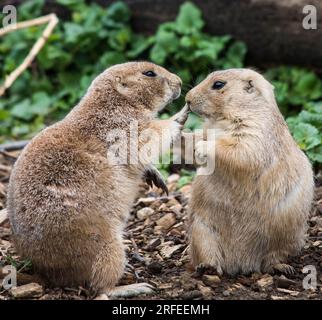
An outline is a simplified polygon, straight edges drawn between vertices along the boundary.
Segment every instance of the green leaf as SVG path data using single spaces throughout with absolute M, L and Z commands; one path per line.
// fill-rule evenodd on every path
M 41 16 L 43 7 L 45 2 L 45 0 L 30 0 L 28 1 L 24 1 L 19 7 L 18 13 L 19 15 L 19 19 L 20 21 L 34 18 L 38 16 Z
M 184 83 L 188 83 L 190 82 L 192 77 L 191 74 L 190 70 L 187 67 L 186 69 L 182 69 L 178 71 L 177 72 L 176 74 L 180 77 L 183 82 Z
M 131 59 L 136 58 L 141 54 L 151 45 L 154 40 L 152 37 L 147 38 L 141 35 L 133 35 L 132 40 L 132 44 L 130 48 L 127 52 L 127 57 Z
M 100 63 L 103 67 L 104 69 L 112 65 L 122 63 L 126 61 L 126 58 L 123 53 L 115 52 L 111 51 L 113 52 L 108 52 L 102 55 L 100 59 Z
M 85 29 L 81 26 L 77 24 L 70 22 L 66 22 L 65 21 L 64 26 L 66 37 L 66 42 L 69 43 L 76 43 L 80 40 L 81 36 L 85 33 Z
M 56 2 L 60 4 L 70 8 L 73 9 L 77 9 L 79 6 L 84 4 L 86 2 L 83 0 L 56 0 Z
M 203 122 L 201 118 L 197 115 L 193 113 L 190 113 L 188 118 L 185 124 L 185 127 L 191 129 L 189 130 L 193 130 L 198 129 L 202 127 L 202 122 Z
M 15 105 L 10 111 L 11 115 L 17 118 L 19 118 L 23 120 L 30 120 L 33 116 L 32 112 L 30 110 L 31 103 L 30 99 L 27 99 L 27 98 L 16 104 Z
M 29 111 L 34 115 L 44 115 L 48 114 L 50 109 L 51 101 L 50 97 L 44 92 L 36 92 L 32 97 L 31 105 Z
M 200 9 L 192 3 L 190 2 L 186 2 L 180 6 L 179 14 L 176 20 L 176 31 L 182 34 L 191 34 L 199 31 L 203 28 L 204 24 L 203 20 L 202 19 L 202 14 Z
M 129 8 L 124 2 L 118 1 L 111 4 L 107 11 L 107 19 L 109 19 L 115 21 L 119 23 L 125 23 L 129 21 L 131 14 Z
M 220 52 L 224 49 L 225 45 L 225 42 L 217 39 L 215 38 L 214 37 L 212 41 L 207 40 L 203 40 L 199 41 L 198 45 L 198 49 L 194 52 L 194 56 L 195 58 L 204 57 L 210 59 L 211 63 L 216 59 L 218 58 Z
M 195 176 L 195 172 L 191 171 L 189 171 L 182 169 L 180 173 L 180 177 L 177 183 L 177 185 L 179 189 L 188 184 L 192 183 L 193 180 Z
M 16 137 L 18 136 L 22 136 L 28 134 L 26 133 L 30 132 L 30 130 L 29 126 L 25 124 L 22 124 L 18 126 L 14 126 L 12 130 L 12 135 Z
M 113 31 L 109 34 L 108 42 L 112 49 L 119 51 L 124 51 L 128 43 L 130 43 L 131 37 L 132 34 L 130 29 L 126 27 L 119 30 Z
M 151 61 L 161 65 L 164 63 L 167 57 L 167 53 L 165 49 L 161 46 L 157 44 L 153 46 L 150 52 L 150 57 Z
M 320 114 L 318 114 L 306 111 L 307 110 L 304 110 L 300 112 L 299 117 L 302 122 L 310 123 L 310 124 L 314 125 L 318 128 L 322 128 L 322 113 Z
M 46 45 L 41 51 L 37 57 L 37 59 L 43 68 L 48 69 L 53 68 L 54 66 L 59 68 L 60 69 L 64 69 L 65 66 L 71 61 L 72 57 L 71 55 L 65 52 L 60 48 L 58 46 L 50 45 Z
M 322 145 L 321 145 L 311 150 L 307 151 L 307 154 L 311 161 L 314 162 L 321 163 L 322 165 Z
M 156 44 L 163 48 L 163 50 L 169 53 L 174 52 L 178 49 L 178 45 L 179 45 L 177 36 L 176 35 L 174 32 L 166 31 L 161 29 L 157 32 L 155 42 L 156 40 Z
M 0 119 L 1 121 L 5 120 L 9 118 L 10 114 L 8 111 L 4 110 L 0 110 Z
M 322 83 L 318 77 L 313 73 L 309 72 L 302 72 L 296 84 L 295 83 L 294 91 L 296 94 L 303 95 L 309 98 L 310 99 L 314 100 L 322 97 Z
M 302 150 L 309 150 L 321 144 L 322 142 L 321 135 L 320 137 L 319 131 L 317 128 L 309 124 L 300 122 L 296 125 L 293 124 L 293 134 L 294 138 Z
M 243 66 L 245 57 L 247 52 L 247 50 L 246 46 L 243 42 L 239 41 L 235 41 L 229 48 L 225 57 L 226 62 L 224 62 L 224 68 L 240 68 Z

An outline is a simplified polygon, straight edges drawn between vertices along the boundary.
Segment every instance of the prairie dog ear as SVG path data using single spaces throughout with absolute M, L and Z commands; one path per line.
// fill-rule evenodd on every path
M 117 76 L 114 78 L 115 88 L 119 93 L 125 95 L 127 94 L 129 89 L 126 81 L 124 81 L 123 77 L 119 76 Z
M 125 87 L 127 86 L 126 81 L 124 81 L 123 77 L 119 76 L 116 76 L 115 79 L 116 86 L 120 86 Z
M 244 80 L 244 90 L 248 93 L 250 94 L 255 92 L 257 90 L 255 86 L 254 81 L 251 79 L 247 79 L 249 80 Z
M 264 78 L 260 78 L 254 77 L 256 78 L 250 78 L 244 81 L 245 83 L 244 90 L 249 94 L 255 93 L 256 92 L 261 96 L 268 102 L 271 104 L 275 102 L 274 90 L 274 86 L 270 83 Z

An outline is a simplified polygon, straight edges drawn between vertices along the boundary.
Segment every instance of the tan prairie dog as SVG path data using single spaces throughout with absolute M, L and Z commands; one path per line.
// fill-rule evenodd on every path
M 174 99 L 179 97 L 181 89 L 181 82 L 180 78 L 161 67 L 148 62 L 130 62 L 108 68 L 94 80 L 87 92 L 76 107 L 61 121 L 38 134 L 26 147 L 15 164 L 10 180 L 7 205 L 15 242 L 19 253 L 25 257 L 30 258 L 35 268 L 53 286 L 76 286 L 80 285 L 88 287 L 96 294 L 105 293 L 121 296 L 128 294 L 134 295 L 151 291 L 149 285 L 141 283 L 123 287 L 114 288 L 124 271 L 126 260 L 122 236 L 123 230 L 136 195 L 140 181 L 146 170 L 151 174 L 151 166 L 141 161 L 137 163 L 115 164 L 107 155 L 113 141 L 108 137 L 112 130 L 122 130 L 129 136 L 129 128 L 132 122 L 138 123 L 138 130 L 154 129 L 159 135 L 163 129 L 169 129 L 164 139 L 173 140 L 180 134 L 180 130 L 187 116 L 187 109 L 183 110 L 169 120 L 155 120 L 156 113 Z M 128 148 L 127 142 L 121 139 L 121 149 Z
M 192 111 L 202 116 L 205 120 L 204 129 L 214 129 L 215 133 L 207 140 L 197 142 L 195 149 L 197 158 L 215 162 L 213 173 L 206 175 L 197 175 L 193 185 L 191 200 L 191 220 L 190 241 L 192 262 L 196 267 L 200 264 L 215 267 L 220 274 L 224 272 L 229 274 L 257 272 L 270 272 L 276 269 L 282 272 L 294 272 L 293 268 L 286 264 L 287 256 L 296 254 L 305 242 L 306 222 L 312 201 L 314 182 L 310 162 L 294 141 L 276 103 L 272 85 L 259 73 L 246 69 L 232 69 L 212 73 L 186 95 L 186 101 Z

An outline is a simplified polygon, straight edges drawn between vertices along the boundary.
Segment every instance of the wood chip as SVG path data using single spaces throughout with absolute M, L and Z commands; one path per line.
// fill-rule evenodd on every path
M 295 297 L 299 295 L 300 292 L 286 289 L 282 288 L 277 288 L 277 291 L 288 294 L 290 294 L 290 295 Z
M 273 277 L 267 274 L 262 277 L 262 278 L 257 281 L 257 284 L 262 288 L 268 287 L 269 286 L 273 284 Z
M 316 241 L 311 244 L 315 247 L 321 246 L 319 245 L 322 244 L 322 241 Z
M 0 212 L 0 225 L 4 223 L 6 220 L 7 222 L 8 216 L 7 209 L 2 209 Z
M 169 258 L 178 250 L 184 246 L 181 244 L 177 244 L 179 245 L 171 246 L 164 246 L 161 250 L 160 252 L 161 254 L 164 258 Z
M 8 228 L 6 228 L 0 227 L 0 238 L 2 238 L 9 237 L 11 234 L 11 230 Z
M 214 275 L 203 275 L 202 279 L 204 283 L 208 286 L 213 287 L 217 287 L 218 285 L 221 281 L 222 280 L 218 277 L 220 276 Z
M 43 287 L 40 285 L 36 283 L 30 283 L 25 285 L 17 287 L 11 289 L 10 292 L 13 297 L 18 299 L 21 298 L 37 298 L 42 296 L 43 292 Z
M 176 222 L 176 218 L 174 213 L 170 212 L 165 215 L 156 222 L 156 224 L 166 230 L 173 226 Z
M 149 207 L 145 207 L 137 211 L 137 218 L 140 220 L 145 220 L 146 218 L 154 213 L 154 210 Z
M 296 284 L 297 283 L 293 280 L 287 278 L 283 275 L 281 276 L 276 278 L 275 282 L 277 287 L 280 288 L 288 289 L 291 286 Z
M 135 206 L 139 205 L 139 204 L 143 205 L 142 204 L 146 206 L 148 206 L 153 203 L 156 199 L 157 198 L 151 197 L 147 197 L 145 198 L 139 198 L 137 202 L 136 201 Z

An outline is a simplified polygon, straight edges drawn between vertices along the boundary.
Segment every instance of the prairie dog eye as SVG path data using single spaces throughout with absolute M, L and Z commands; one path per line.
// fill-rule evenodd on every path
M 143 75 L 150 77 L 156 77 L 157 76 L 155 72 L 150 70 L 148 71 L 142 72 Z
M 212 87 L 212 89 L 217 90 L 219 90 L 223 88 L 226 84 L 226 82 L 220 81 L 215 81 Z

